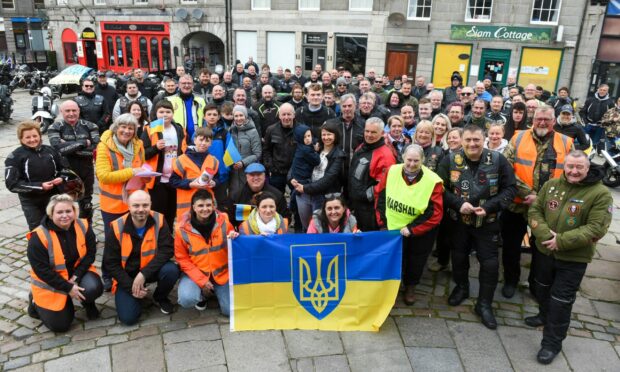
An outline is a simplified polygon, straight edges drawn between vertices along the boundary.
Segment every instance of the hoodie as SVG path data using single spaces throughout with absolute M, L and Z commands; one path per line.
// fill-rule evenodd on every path
M 558 120 L 553 127 L 554 131 L 575 139 L 574 145 L 576 150 L 587 150 L 590 146 L 590 142 L 586 136 L 585 132 L 583 128 L 580 124 L 577 124 L 574 117 L 569 123 L 562 123 Z
M 320 154 L 314 150 L 313 144 L 307 146 L 304 142 L 304 137 L 306 132 L 311 130 L 309 126 L 301 124 L 293 128 L 293 133 L 296 144 L 297 143 L 294 157 L 289 175 L 289 180 L 294 179 L 301 184 L 307 184 L 311 182 L 311 178 L 314 167 L 320 164 Z M 313 137 L 313 143 L 316 141 Z
M 611 108 L 615 106 L 613 99 L 608 95 L 600 97 L 597 92 L 591 97 L 587 99 L 579 113 L 585 124 L 595 125 L 596 126 L 600 125 L 601 120 L 606 112 Z

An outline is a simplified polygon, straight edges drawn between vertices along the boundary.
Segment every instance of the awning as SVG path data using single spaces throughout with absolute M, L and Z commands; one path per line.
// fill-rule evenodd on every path
M 81 79 L 90 72 L 92 68 L 77 64 L 66 68 L 55 77 L 50 80 L 49 84 L 55 85 L 66 84 L 80 84 Z

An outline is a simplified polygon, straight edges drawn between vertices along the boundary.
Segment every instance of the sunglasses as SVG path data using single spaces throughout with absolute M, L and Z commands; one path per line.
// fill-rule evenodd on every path
M 473 94 L 474 93 L 461 93 L 462 96 L 469 96 Z
M 93 85 L 83 85 L 84 88 L 92 88 L 95 86 Z
M 334 193 L 331 193 L 325 194 L 325 198 L 328 199 L 333 199 L 338 198 L 342 196 L 342 194 L 338 192 Z
M 337 84 L 337 86 L 345 86 L 348 84 Z

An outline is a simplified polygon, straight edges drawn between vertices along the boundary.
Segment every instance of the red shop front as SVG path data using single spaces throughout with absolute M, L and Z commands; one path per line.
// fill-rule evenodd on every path
M 169 23 L 133 22 L 101 22 L 103 58 L 103 64 L 107 69 L 117 72 L 125 72 L 131 69 L 140 67 L 146 71 L 155 71 L 172 69 L 172 62 L 169 29 Z

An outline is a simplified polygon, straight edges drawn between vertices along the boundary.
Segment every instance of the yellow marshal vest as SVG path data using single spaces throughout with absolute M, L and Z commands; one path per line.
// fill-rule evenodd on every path
M 436 184 L 442 183 L 441 178 L 427 167 L 422 165 L 423 176 L 418 182 L 412 185 L 407 185 L 402 175 L 403 164 L 398 164 L 390 167 L 387 177 L 386 192 L 386 212 L 387 225 L 389 230 L 399 230 L 411 223 L 419 216 L 423 214 L 428 205 L 431 196 Z

